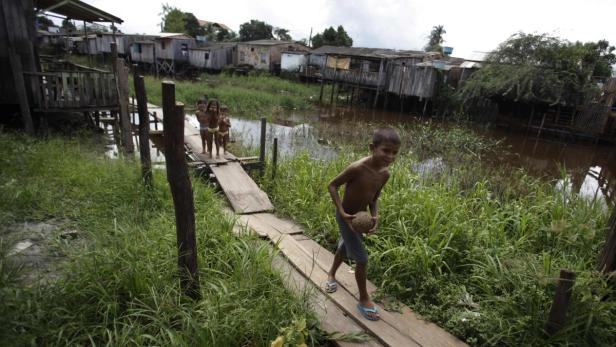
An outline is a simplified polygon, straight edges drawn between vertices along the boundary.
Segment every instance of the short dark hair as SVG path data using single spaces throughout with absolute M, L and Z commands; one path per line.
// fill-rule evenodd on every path
M 199 98 L 197 101 L 197 105 L 202 104 L 207 104 L 207 100 L 203 98 Z
M 401 141 L 400 137 L 394 129 L 390 127 L 382 127 L 384 128 L 379 128 L 375 130 L 373 134 L 372 143 L 377 146 L 386 142 L 396 145 L 400 145 Z

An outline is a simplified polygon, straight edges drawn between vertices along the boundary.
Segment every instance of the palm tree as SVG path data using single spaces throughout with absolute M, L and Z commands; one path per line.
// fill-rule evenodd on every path
M 443 35 L 447 33 L 442 25 L 438 25 L 433 27 L 429 36 L 429 40 L 427 45 L 425 47 L 425 51 L 436 51 L 440 52 L 442 49 L 441 44 L 444 42 Z

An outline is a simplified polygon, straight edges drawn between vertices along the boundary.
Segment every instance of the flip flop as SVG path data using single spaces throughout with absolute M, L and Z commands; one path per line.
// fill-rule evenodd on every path
M 359 311 L 364 317 L 365 318 L 372 321 L 376 321 L 380 319 L 378 315 L 378 311 L 377 311 L 376 307 L 365 307 L 358 303 L 357 307 Z M 375 315 L 370 315 L 370 314 L 374 314 Z
M 325 284 L 325 291 L 328 293 L 333 293 L 337 291 L 337 283 L 334 279 L 334 281 L 329 281 L 328 279 Z

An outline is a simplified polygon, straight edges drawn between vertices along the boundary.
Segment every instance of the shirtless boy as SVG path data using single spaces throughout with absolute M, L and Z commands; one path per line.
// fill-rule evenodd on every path
M 218 149 L 222 146 L 224 155 L 227 153 L 227 144 L 229 140 L 229 131 L 231 124 L 228 115 L 228 107 L 224 105 L 221 108 L 221 113 L 219 121 L 219 128 L 217 146 L 217 156 L 218 154 Z
M 345 255 L 356 261 L 355 277 L 357 282 L 360 297 L 357 307 L 360 312 L 367 320 L 380 320 L 376 307 L 370 298 L 366 288 L 366 272 L 368 260 L 368 255 L 363 244 L 362 235 L 353 230 L 351 223 L 356 214 L 369 208 L 373 223 L 368 233 L 373 233 L 376 229 L 378 217 L 377 201 L 383 187 L 388 180 L 390 175 L 387 168 L 395 159 L 400 146 L 400 138 L 393 128 L 381 128 L 374 132 L 372 142 L 369 146 L 371 155 L 352 163 L 333 179 L 328 185 L 328 189 L 336 208 L 336 219 L 339 226 L 341 237 L 326 284 L 326 291 L 332 293 L 338 289 L 335 274 L 344 259 Z M 338 192 L 338 187 L 345 185 L 344 197 L 341 199 Z
M 197 102 L 197 106 L 196 117 L 199 123 L 199 130 L 201 139 L 202 147 L 202 153 L 205 153 L 206 149 L 206 138 L 207 134 L 206 134 L 208 126 L 207 125 L 208 121 L 206 113 L 206 107 L 207 103 L 206 99 L 200 98 Z
M 208 102 L 206 114 L 207 118 L 206 140 L 208 151 L 211 159 L 213 156 L 213 145 L 214 139 L 219 130 L 218 123 L 219 123 L 219 119 L 220 105 L 218 101 L 214 99 Z

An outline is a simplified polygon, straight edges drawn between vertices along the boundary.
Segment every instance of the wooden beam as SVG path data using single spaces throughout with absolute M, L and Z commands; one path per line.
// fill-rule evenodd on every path
M 260 146 L 259 159 L 259 161 L 263 163 L 264 163 L 265 159 L 265 152 L 266 132 L 266 118 L 262 116 L 261 121 Z
M 608 222 L 607 231 L 607 239 L 599 259 L 597 270 L 607 275 L 608 274 L 616 270 L 616 207 L 612 209 L 612 213 L 610 218 Z
M 139 140 L 141 144 L 140 149 L 142 180 L 146 187 L 151 187 L 152 183 L 152 173 L 149 139 L 149 132 L 150 128 L 149 123 L 149 117 L 147 103 L 147 97 L 144 82 L 144 77 L 137 74 L 135 68 L 134 78 L 134 87 L 136 95 L 139 118 Z
M 34 135 L 34 128 L 27 95 L 26 90 L 22 66 L 20 58 L 11 46 L 9 49 L 9 61 L 15 85 L 15 91 L 17 92 L 21 115 L 25 130 L 29 135 Z
M 125 65 L 123 59 L 118 58 L 117 47 L 116 42 L 111 43 L 112 61 L 115 68 L 117 96 L 118 100 L 121 131 L 123 152 L 128 156 L 132 155 L 134 152 L 134 147 L 132 139 L 132 131 L 130 123 L 128 105 L 128 98 L 129 94 L 128 85 L 128 69 Z
M 165 80 L 162 84 L 164 142 L 167 176 L 171 191 L 175 210 L 178 259 L 181 286 L 185 294 L 192 298 L 196 299 L 200 297 L 200 291 L 197 260 L 194 207 L 194 201 L 191 183 L 186 163 L 184 147 L 184 119 L 183 104 L 175 102 L 175 84 Z
M 566 316 L 571 295 L 571 290 L 575 281 L 575 273 L 569 270 L 561 269 L 560 275 L 553 302 L 551 307 L 547 324 L 545 330 L 547 335 L 552 336 L 564 326 L 566 320 Z

